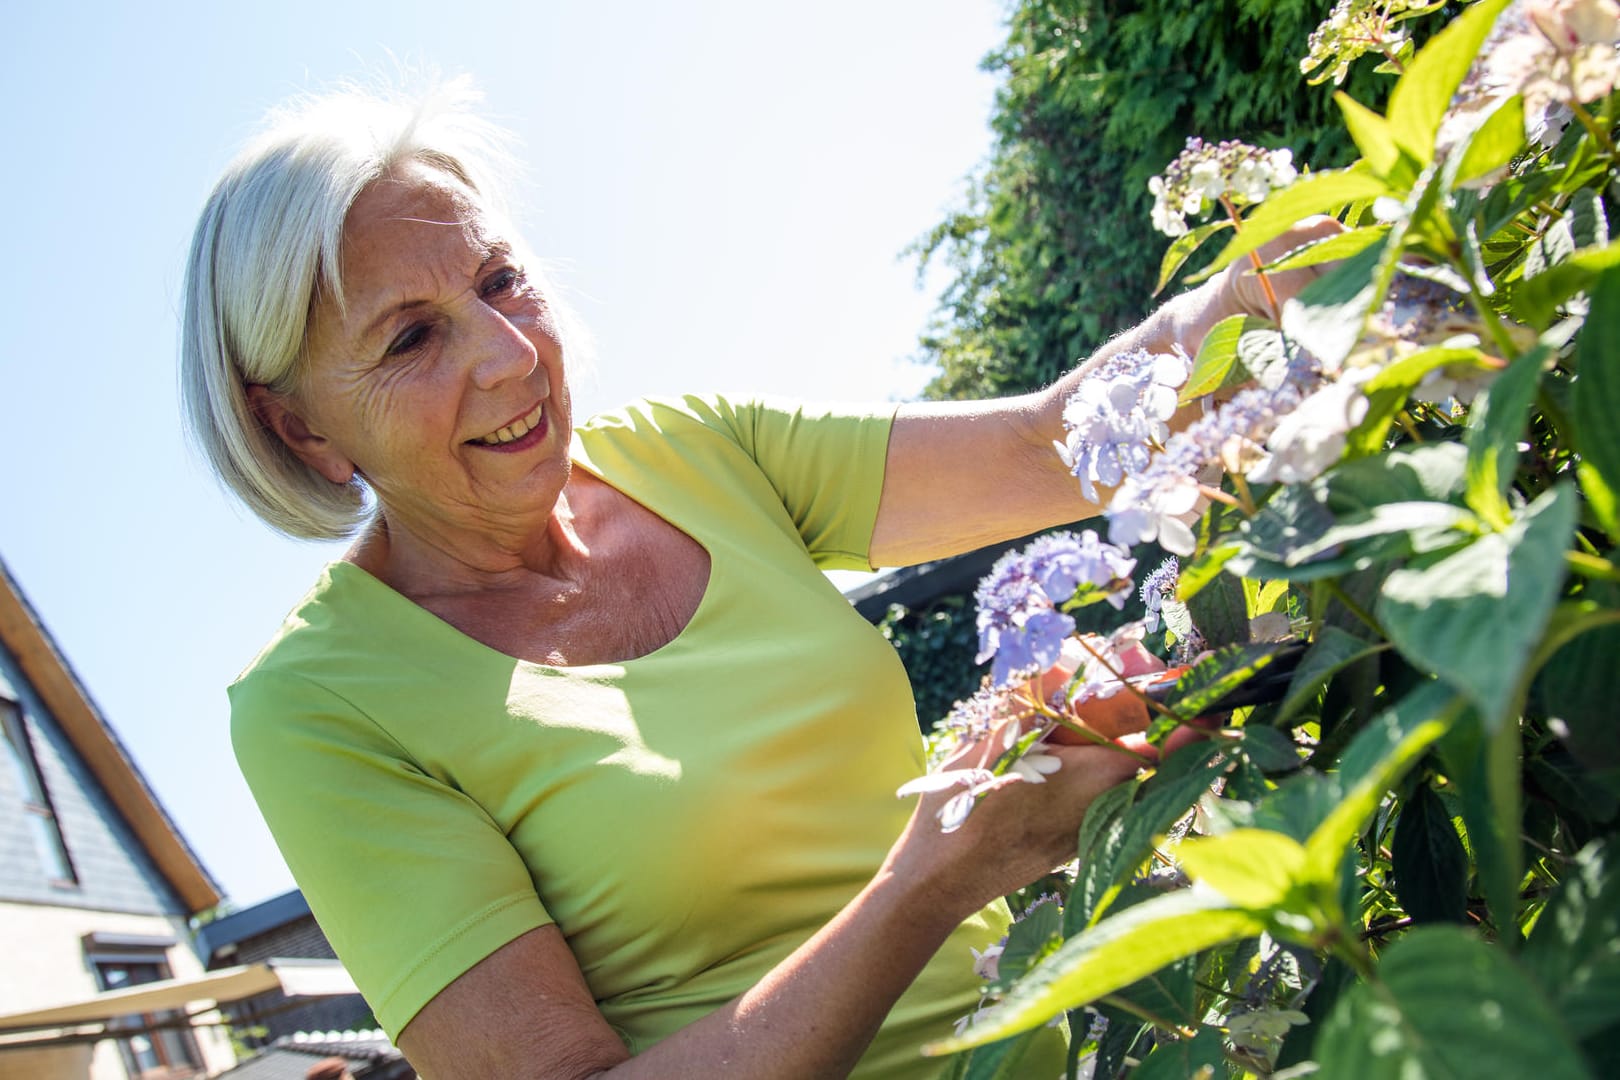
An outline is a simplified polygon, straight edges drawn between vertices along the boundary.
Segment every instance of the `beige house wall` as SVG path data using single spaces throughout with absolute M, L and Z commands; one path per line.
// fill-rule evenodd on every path
M 190 932 L 184 918 L 107 912 L 64 907 L 0 902 L 0 1013 L 11 1013 L 87 999 L 101 992 L 83 950 L 82 937 L 92 932 L 173 937 L 178 943 L 167 951 L 168 964 L 175 979 L 202 976 L 205 967 L 189 946 Z M 46 1051 L 0 1051 L 0 1080 L 130 1080 L 115 1042 L 106 1039 L 91 1046 L 67 1046 Z M 223 1026 L 196 1027 L 194 1037 L 210 1077 L 232 1066 L 236 1062 Z

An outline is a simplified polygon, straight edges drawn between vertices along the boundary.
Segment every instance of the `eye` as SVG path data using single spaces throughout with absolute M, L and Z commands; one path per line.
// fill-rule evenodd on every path
M 398 357 L 410 354 L 420 348 L 426 341 L 431 331 L 431 325 L 427 323 L 417 323 L 408 327 L 391 342 L 384 354 L 389 357 Z
M 494 299 L 514 293 L 523 285 L 525 280 L 522 270 L 516 267 L 503 267 L 486 279 L 481 288 L 481 295 L 486 299 Z

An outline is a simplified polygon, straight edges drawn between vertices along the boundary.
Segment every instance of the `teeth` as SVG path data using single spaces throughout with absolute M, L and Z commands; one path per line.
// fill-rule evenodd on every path
M 475 441 L 487 445 L 499 445 L 509 443 L 521 437 L 538 426 L 543 407 L 537 405 L 531 413 L 496 431 Z

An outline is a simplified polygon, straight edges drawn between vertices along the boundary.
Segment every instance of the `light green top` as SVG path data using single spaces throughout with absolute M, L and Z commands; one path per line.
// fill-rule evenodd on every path
M 693 619 L 675 639 L 649 655 L 623 663 L 561 668 L 515 660 L 469 638 L 350 563 L 333 563 L 230 692 L 236 756 L 281 850 L 320 924 L 386 1030 L 395 1036 L 431 997 L 491 952 L 529 929 L 556 922 L 605 1016 L 635 1053 L 738 996 L 830 919 L 873 875 L 912 809 L 894 791 L 925 768 L 909 685 L 894 651 L 821 574 L 819 567 L 864 567 L 879 496 L 890 416 L 691 398 L 643 403 L 595 419 L 579 431 L 573 459 L 690 535 L 710 552 L 711 578 Z M 918 1057 L 919 1043 L 946 1035 L 977 999 L 971 957 L 1005 932 L 1005 911 L 991 909 L 960 928 L 894 1010 L 856 1076 L 933 1077 L 941 1063 Z

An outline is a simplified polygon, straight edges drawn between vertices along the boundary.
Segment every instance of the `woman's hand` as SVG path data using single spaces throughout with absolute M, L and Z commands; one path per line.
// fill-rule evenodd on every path
M 1282 305 L 1331 268 L 1331 262 L 1262 276 L 1256 272 L 1254 259 L 1242 257 L 1232 263 L 1213 279 L 1215 314 L 1209 326 L 1225 317 L 1238 314 L 1252 315 L 1275 320 L 1280 317 Z M 1300 221 L 1291 230 L 1261 246 L 1256 253 L 1261 266 L 1294 250 L 1342 231 L 1346 228 L 1335 218 L 1319 215 Z M 1195 353 L 1202 335 L 1198 341 L 1181 342 L 1190 355 Z
M 1172 299 L 1136 327 L 1107 343 L 1085 362 L 1041 392 L 989 402 L 927 402 L 901 406 L 892 429 L 882 491 L 869 554 L 873 566 L 903 566 L 945 557 L 1098 514 L 1102 508 L 1083 499 L 1076 481 L 1051 447 L 1064 436 L 1064 404 L 1088 373 L 1114 356 L 1137 349 L 1163 354 L 1178 346 L 1193 356 L 1216 322 L 1235 314 L 1277 317 L 1263 284 L 1247 259 L 1238 261 L 1197 288 Z M 1336 219 L 1315 216 L 1258 249 L 1262 263 L 1344 229 Z M 1267 276 L 1280 307 L 1328 269 L 1319 265 Z

